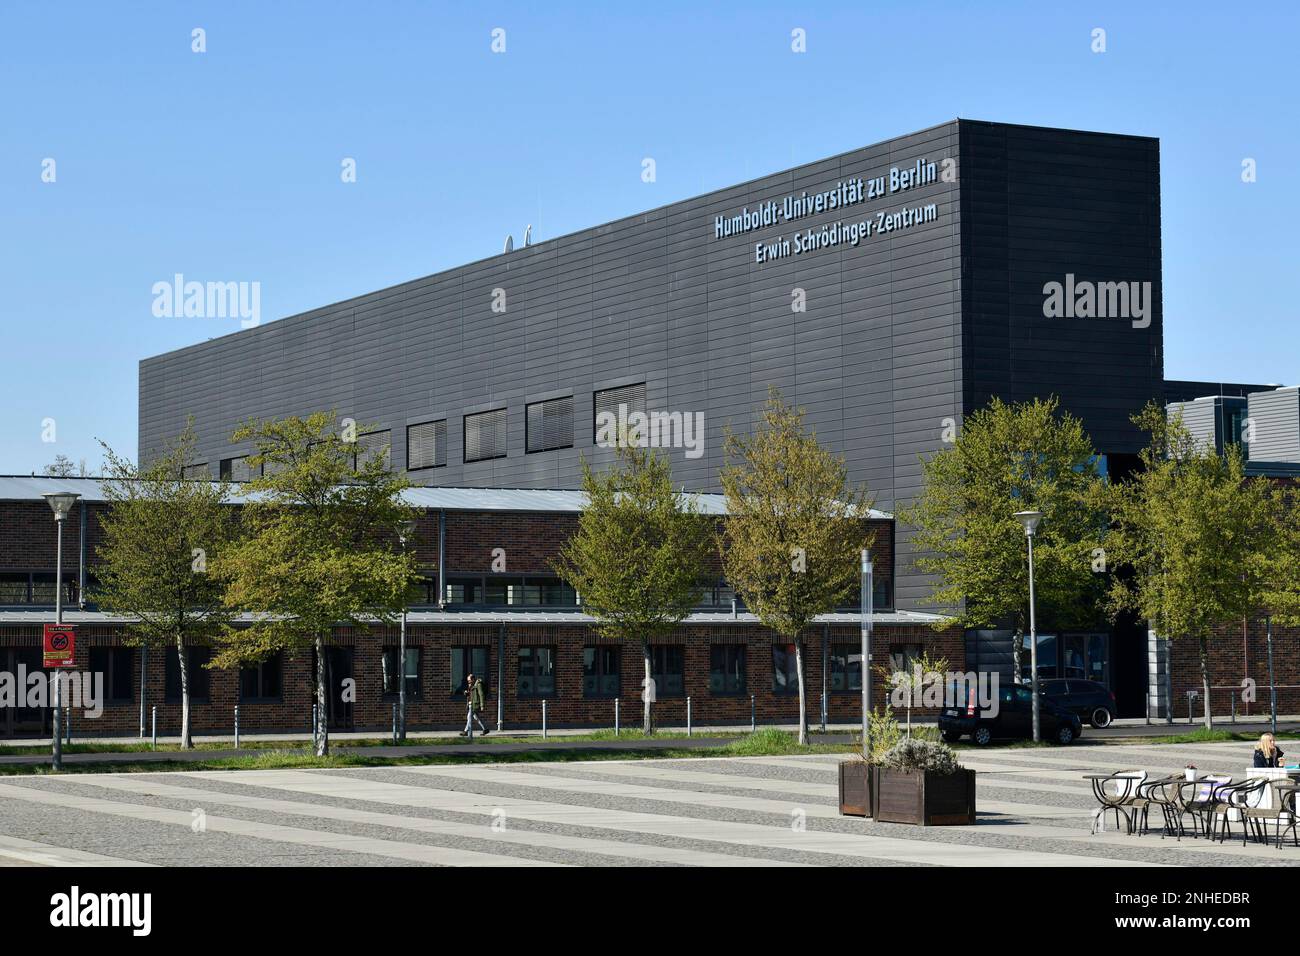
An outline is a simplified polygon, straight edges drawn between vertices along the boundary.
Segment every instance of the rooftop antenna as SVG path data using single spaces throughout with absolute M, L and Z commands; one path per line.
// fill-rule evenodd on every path
M 532 226 L 530 223 L 526 228 L 523 243 L 525 247 L 530 246 L 531 244 L 531 232 Z
M 503 253 L 508 253 L 513 251 L 513 239 L 512 235 L 507 235 L 503 249 Z

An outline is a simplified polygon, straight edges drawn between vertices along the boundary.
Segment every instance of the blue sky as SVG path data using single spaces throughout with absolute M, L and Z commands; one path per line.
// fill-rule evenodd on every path
M 154 318 L 152 285 L 179 272 L 193 279 L 260 282 L 264 322 L 494 254 L 528 223 L 544 239 L 958 117 L 1134 133 L 1161 138 L 1166 376 L 1296 384 L 1300 309 L 1288 286 L 1297 277 L 1300 127 L 1294 68 L 1300 14 L 1295 3 L 773 3 L 697 4 L 348 2 L 4 3 L 0 11 L 0 315 L 5 333 L 0 474 L 38 470 L 60 453 L 98 465 L 97 437 L 133 457 L 136 443 L 137 365 L 140 358 L 237 330 L 238 320 Z M 656 159 L 657 182 L 641 182 L 641 160 Z M 1257 161 L 1258 182 L 1241 183 L 1241 162 Z M 505 29 L 506 53 L 491 53 L 491 30 Z M 191 30 L 205 29 L 207 52 L 191 52 Z M 1091 52 L 1091 31 L 1106 29 L 1106 53 Z M 807 53 L 789 49 L 794 28 L 806 30 Z M 344 157 L 356 159 L 357 182 L 339 178 Z M 55 159 L 55 183 L 41 182 L 45 159 Z

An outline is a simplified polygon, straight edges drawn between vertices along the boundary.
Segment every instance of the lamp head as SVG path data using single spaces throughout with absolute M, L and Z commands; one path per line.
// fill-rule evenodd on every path
M 1037 527 L 1043 517 L 1042 512 L 1030 510 L 1018 512 L 1014 515 L 1024 526 L 1026 536 L 1030 537 L 1034 536 Z
M 48 492 L 41 495 L 49 504 L 54 513 L 56 521 L 62 521 L 69 512 L 73 505 L 80 496 L 78 493 L 66 492 Z

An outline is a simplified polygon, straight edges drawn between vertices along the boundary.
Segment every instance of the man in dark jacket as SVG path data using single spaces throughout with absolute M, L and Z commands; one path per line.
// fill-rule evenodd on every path
M 467 736 L 471 730 L 471 723 L 477 723 L 481 733 L 485 735 L 489 732 L 487 728 L 483 723 L 480 716 L 485 704 L 485 696 L 481 679 L 472 673 L 467 675 L 465 692 L 467 699 L 467 718 L 465 728 L 460 735 Z

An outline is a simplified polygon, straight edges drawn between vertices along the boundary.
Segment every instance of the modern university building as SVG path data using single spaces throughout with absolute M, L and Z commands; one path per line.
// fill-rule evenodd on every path
M 362 426 L 361 446 L 381 450 L 419 486 L 412 500 L 423 509 L 420 556 L 430 582 L 425 606 L 413 609 L 406 675 L 414 695 L 409 722 L 451 726 L 464 718 L 457 691 L 466 668 L 489 674 L 489 697 L 507 726 L 537 723 L 543 698 L 555 723 L 608 725 L 614 698 L 639 702 L 640 661 L 595 637 L 571 590 L 550 570 L 550 559 L 576 523 L 582 458 L 607 466 L 614 452 L 596 442 L 599 413 L 660 412 L 675 479 L 718 513 L 724 429 L 749 430 L 772 384 L 806 411 L 808 422 L 876 498 L 876 645 L 900 664 L 925 647 L 968 669 L 1010 671 L 1011 632 L 935 630 L 941 609 L 926 603 L 934 583 L 914 568 L 911 532 L 891 515 L 920 491 L 920 457 L 941 449 L 965 416 L 997 397 L 1011 402 L 1052 395 L 1081 420 L 1114 476 L 1132 470 L 1144 439 L 1128 418 L 1149 401 L 1209 400 L 1208 427 L 1234 428 L 1232 410 L 1269 388 L 1164 380 L 1159 143 L 1153 138 L 959 120 L 500 255 L 149 359 L 140 364 L 140 455 L 143 460 L 195 418 L 203 475 L 247 479 L 250 448 L 229 443 L 242 421 L 330 409 Z M 687 695 L 700 723 L 793 718 L 790 651 L 735 604 L 725 580 L 703 583 L 702 607 L 654 656 L 663 721 L 680 721 Z M 1044 621 L 1040 657 L 1044 676 L 1098 679 L 1115 691 L 1121 713 L 1137 714 L 1177 697 L 1139 624 L 1058 634 Z M 194 709 L 198 729 L 228 727 L 230 705 L 244 699 L 252 726 L 301 727 L 309 720 L 310 661 L 273 661 L 239 674 L 210 673 L 210 698 Z M 859 694 L 858 613 L 845 607 L 806 634 L 812 714 L 821 688 L 832 720 L 853 719 Z M 336 726 L 385 724 L 396 683 L 395 633 L 342 634 L 331 660 L 332 681 L 356 675 L 359 698 Z M 121 722 L 132 725 L 142 696 L 164 705 L 174 680 L 160 656 L 145 670 L 87 600 L 85 626 L 119 657 Z M 35 595 L 49 555 L 0 537 L 0 559 Z M 19 606 L 0 614 L 0 646 L 27 647 L 39 628 Z M 43 507 L 34 484 L 0 481 L 0 509 Z M 97 490 L 87 485 L 83 534 L 93 545 Z M 93 547 L 82 545 L 83 585 L 93 576 Z M 508 573 L 491 570 L 494 547 L 510 555 Z M 1285 439 L 1268 455 L 1288 468 Z

